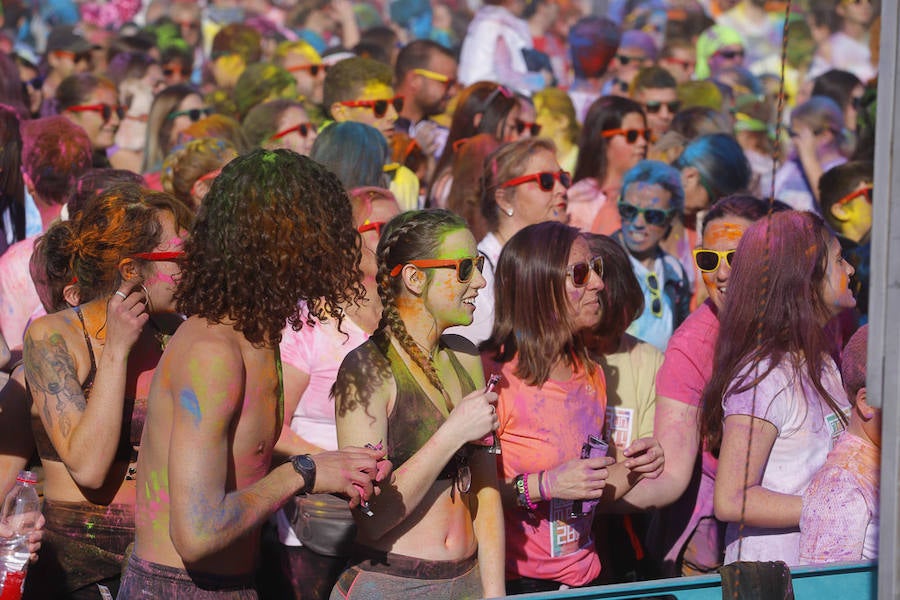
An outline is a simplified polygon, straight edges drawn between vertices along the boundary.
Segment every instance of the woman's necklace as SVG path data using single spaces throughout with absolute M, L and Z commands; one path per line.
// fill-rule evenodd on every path
M 163 332 L 155 322 L 152 316 L 149 317 L 148 323 L 153 331 L 153 335 L 160 347 L 160 351 L 164 351 L 173 334 Z

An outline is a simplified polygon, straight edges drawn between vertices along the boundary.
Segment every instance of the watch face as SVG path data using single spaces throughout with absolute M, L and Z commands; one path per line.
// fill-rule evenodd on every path
M 302 455 L 297 458 L 297 463 L 299 467 L 305 470 L 310 470 L 315 469 L 315 463 L 309 455 Z

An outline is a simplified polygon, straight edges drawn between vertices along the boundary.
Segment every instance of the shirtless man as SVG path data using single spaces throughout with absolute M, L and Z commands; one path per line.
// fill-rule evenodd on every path
M 353 229 L 350 204 L 337 178 L 310 159 L 285 150 L 257 150 L 231 162 L 213 184 L 186 249 L 177 294 L 179 310 L 190 316 L 167 346 L 151 388 L 138 468 L 135 548 L 127 567 L 118 598 L 257 598 L 252 579 L 259 552 L 261 523 L 297 492 L 338 493 L 348 497 L 351 509 L 372 496 L 391 468 L 382 451 L 355 448 L 294 457 L 289 462 L 271 468 L 272 451 L 281 429 L 283 411 L 277 348 L 286 319 L 299 329 L 301 300 L 312 316 L 340 319 L 339 305 L 360 300 L 363 294 L 359 271 L 360 241 Z

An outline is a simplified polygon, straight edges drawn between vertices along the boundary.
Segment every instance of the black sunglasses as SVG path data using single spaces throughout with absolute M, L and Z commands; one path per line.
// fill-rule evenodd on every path
M 742 58 L 746 55 L 743 49 L 739 50 L 719 50 L 714 53 L 728 60 L 732 60 L 739 57 Z
M 162 69 L 163 75 L 166 77 L 172 77 L 176 75 L 183 77 L 189 74 L 183 69 L 179 66 L 180 67 L 166 67 Z
M 588 260 L 573 264 L 567 267 L 567 275 L 572 278 L 572 282 L 575 287 L 584 287 L 588 282 L 591 270 L 595 272 L 600 279 L 602 279 L 604 270 L 603 261 L 601 256 L 596 256 Z
M 210 116 L 213 113 L 211 108 L 205 107 L 207 108 L 197 108 L 173 112 L 168 115 L 167 120 L 173 120 L 181 116 L 188 116 L 192 122 L 197 122 L 202 118 Z
M 616 57 L 622 66 L 627 66 L 632 60 L 640 64 L 641 64 L 647 60 L 646 57 L 630 56 L 617 54 Z
M 645 221 L 648 225 L 661 226 L 665 224 L 672 211 L 652 208 L 641 208 L 620 200 L 617 205 L 620 216 L 624 221 L 631 222 L 635 220 L 639 214 L 643 214 Z
M 527 122 L 517 118 L 515 121 L 515 129 L 519 135 L 523 134 L 526 129 L 530 130 L 530 135 L 534 137 L 539 136 L 541 129 L 541 125 L 535 122 Z
M 655 114 L 660 112 L 663 106 L 665 106 L 671 114 L 677 113 L 681 106 L 681 102 L 677 100 L 668 102 L 653 101 L 649 101 L 644 104 L 644 108 L 648 114 Z
M 44 78 L 39 75 L 31 79 L 23 82 L 22 81 L 23 89 L 25 89 L 29 87 L 34 90 L 37 91 L 41 90 L 44 82 Z

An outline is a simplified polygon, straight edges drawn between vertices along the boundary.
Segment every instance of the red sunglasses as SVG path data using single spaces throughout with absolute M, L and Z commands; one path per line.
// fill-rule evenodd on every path
M 872 204 L 873 185 L 867 185 L 852 191 L 848 194 L 836 201 L 834 204 L 840 206 L 848 203 L 859 197 L 864 197 L 869 204 Z
M 502 188 L 510 187 L 520 185 L 532 181 L 536 181 L 542 190 L 546 192 L 552 191 L 556 180 L 566 189 L 571 185 L 571 175 L 565 171 L 561 170 L 556 172 L 544 172 L 528 174 L 509 180 L 501 184 Z
M 367 100 L 357 100 L 339 101 L 340 104 L 347 107 L 364 107 L 371 108 L 375 117 L 379 118 L 383 117 L 386 113 L 389 105 L 393 105 L 395 111 L 399 114 L 402 110 L 404 103 L 404 98 L 400 95 L 389 99 Z
M 184 257 L 185 253 L 184 251 L 163 251 L 161 252 L 154 252 L 136 253 L 131 257 L 143 260 L 155 262 L 162 261 L 175 261 Z
M 380 238 L 382 228 L 387 224 L 383 221 L 372 221 L 366 220 L 363 224 L 357 227 L 357 231 L 361 234 L 371 231 L 375 231 L 377 236 Z
M 298 132 L 301 137 L 306 138 L 309 134 L 311 132 L 315 133 L 317 131 L 314 125 L 309 122 L 304 122 L 279 132 L 273 135 L 268 139 L 272 140 L 276 140 L 286 136 L 294 132 Z
M 286 70 L 292 73 L 300 71 L 308 71 L 312 77 L 317 76 L 320 70 L 324 73 L 327 71 L 328 66 L 324 64 L 307 64 L 303 65 L 298 65 L 287 68 Z
M 99 112 L 106 124 L 111 118 L 114 111 L 120 120 L 124 118 L 125 114 L 125 107 L 118 105 L 113 105 L 102 103 L 101 104 L 85 105 L 77 105 L 68 107 L 64 110 L 71 112 Z

